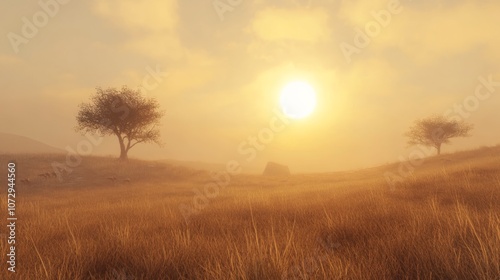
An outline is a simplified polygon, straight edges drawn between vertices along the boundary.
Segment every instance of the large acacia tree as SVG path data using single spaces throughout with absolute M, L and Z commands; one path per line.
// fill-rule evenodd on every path
M 460 120 L 449 119 L 442 116 L 433 116 L 423 119 L 417 120 L 405 135 L 409 138 L 408 144 L 413 145 L 422 145 L 436 148 L 438 155 L 441 154 L 441 146 L 450 142 L 450 139 L 458 137 L 468 137 L 470 132 L 473 128 L 473 125 Z
M 112 88 L 103 89 L 97 88 L 89 103 L 84 103 L 80 104 L 77 118 L 77 131 L 105 136 L 114 134 L 117 138 L 120 146 L 120 159 L 124 160 L 128 159 L 128 151 L 140 143 L 155 143 L 161 146 L 160 137 L 159 125 L 164 112 L 160 110 L 160 106 L 156 99 L 143 97 L 139 90 L 134 90 L 124 86 L 120 89 Z

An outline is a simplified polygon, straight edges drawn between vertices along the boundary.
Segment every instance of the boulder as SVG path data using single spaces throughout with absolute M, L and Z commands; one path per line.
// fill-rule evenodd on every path
M 288 167 L 288 166 L 283 165 L 273 162 L 268 162 L 265 169 L 263 173 L 264 176 L 290 176 L 290 171 Z

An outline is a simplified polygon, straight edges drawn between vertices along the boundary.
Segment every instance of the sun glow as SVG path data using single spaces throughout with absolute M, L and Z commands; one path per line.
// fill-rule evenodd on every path
M 280 105 L 282 110 L 285 115 L 293 119 L 301 119 L 306 117 L 310 115 L 314 110 L 316 106 L 316 94 L 313 88 L 308 83 L 300 81 L 295 81 L 288 84 L 282 89 L 280 97 Z

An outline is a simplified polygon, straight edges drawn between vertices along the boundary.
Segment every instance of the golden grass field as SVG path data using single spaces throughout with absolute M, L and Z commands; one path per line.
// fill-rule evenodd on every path
M 7 272 L 6 255 L 8 249 L 5 235 L 1 239 L 2 264 L 1 279 L 235 279 L 500 279 L 500 146 L 430 158 L 402 183 L 391 189 L 384 178 L 385 171 L 397 171 L 398 164 L 349 172 L 293 175 L 287 178 L 273 178 L 254 175 L 238 175 L 200 210 L 185 220 L 178 206 L 192 204 L 195 188 L 202 190 L 212 179 L 208 173 L 159 163 L 134 160 L 124 164 L 110 158 L 88 157 L 61 182 L 54 178 L 46 179 L 37 178 L 37 174 L 52 171 L 50 164 L 56 160 L 64 162 L 64 155 L 34 155 L 0 156 L 1 176 L 5 178 L 8 159 L 17 159 L 18 179 L 31 178 L 33 183 L 17 185 L 18 227 L 17 231 L 18 261 L 15 274 Z M 1 220 L 6 224 L 6 186 L 1 189 Z M 116 175 L 116 182 L 105 179 Z

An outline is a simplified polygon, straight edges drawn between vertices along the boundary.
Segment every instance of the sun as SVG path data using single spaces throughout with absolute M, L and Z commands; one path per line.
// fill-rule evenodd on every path
M 308 116 L 314 112 L 316 105 L 316 94 L 314 89 L 307 82 L 299 81 L 295 81 L 289 83 L 282 89 L 280 97 L 280 105 L 283 112 L 287 117 L 294 119 L 302 119 Z

